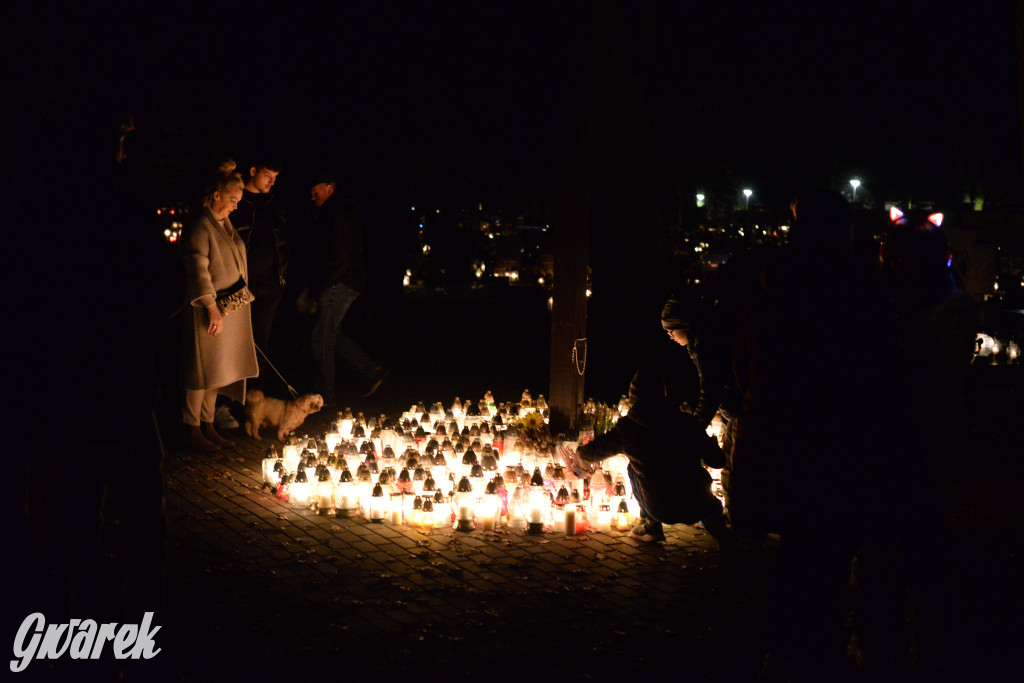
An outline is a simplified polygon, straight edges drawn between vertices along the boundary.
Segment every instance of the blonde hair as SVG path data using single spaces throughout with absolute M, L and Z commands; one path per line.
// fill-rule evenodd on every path
M 241 175 L 235 169 L 237 165 L 235 161 L 230 159 L 219 165 L 212 181 L 208 184 L 204 197 L 203 204 L 210 209 L 212 205 L 214 193 L 224 193 L 230 190 L 234 186 L 244 189 L 244 182 Z

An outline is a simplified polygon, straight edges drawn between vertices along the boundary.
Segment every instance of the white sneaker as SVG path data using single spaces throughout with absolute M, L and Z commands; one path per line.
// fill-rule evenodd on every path
M 236 429 L 240 427 L 239 423 L 234 418 L 226 405 L 222 405 L 215 411 L 214 422 L 215 427 L 219 429 Z

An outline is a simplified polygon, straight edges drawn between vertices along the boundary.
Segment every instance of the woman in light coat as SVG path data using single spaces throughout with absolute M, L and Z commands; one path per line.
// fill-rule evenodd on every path
M 222 168 L 200 214 L 191 227 L 185 255 L 191 316 L 186 316 L 184 367 L 185 396 L 183 410 L 183 421 L 187 428 L 189 445 L 196 450 L 211 451 L 235 445 L 215 432 L 213 421 L 217 394 L 222 394 L 244 404 L 246 378 L 258 376 L 249 305 L 245 305 L 225 315 L 221 314 L 216 301 L 218 292 L 231 288 L 239 279 L 248 277 L 245 245 L 234 229 L 228 217 L 242 197 L 243 180 L 232 170 Z

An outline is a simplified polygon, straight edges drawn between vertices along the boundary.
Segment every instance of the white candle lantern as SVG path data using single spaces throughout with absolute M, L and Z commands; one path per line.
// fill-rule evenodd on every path
M 381 437 L 382 430 L 379 428 L 374 428 L 371 432 L 369 442 L 373 447 L 375 452 L 382 455 L 383 453 L 383 441 Z
M 402 502 L 404 497 L 402 493 L 396 491 L 391 493 L 389 496 L 388 511 L 387 515 L 390 521 L 394 525 L 398 525 L 402 523 L 402 517 L 403 513 L 402 506 Z
M 492 479 L 486 486 L 484 495 L 477 504 L 476 513 L 476 518 L 481 524 L 484 531 L 494 530 L 500 512 L 501 504 L 496 483 Z
M 498 471 L 498 461 L 494 449 L 488 445 L 483 447 L 482 455 L 480 459 L 480 463 L 485 473 L 485 476 L 493 477 Z
M 297 442 L 294 437 L 290 437 L 284 446 L 282 452 L 282 456 L 284 460 L 285 466 L 288 472 L 296 472 L 301 456 L 301 450 Z
M 453 498 L 453 505 L 456 516 L 456 531 L 467 532 L 473 530 L 473 511 L 475 500 L 472 491 L 472 487 L 468 478 L 463 476 L 460 480 Z
M 380 429 L 380 443 L 382 452 L 390 447 L 393 453 L 394 452 L 399 442 L 398 433 L 392 426 L 389 425 Z
M 262 461 L 263 481 L 271 486 L 276 486 L 279 481 L 279 476 L 275 472 L 275 467 L 278 462 L 283 461 L 275 446 L 269 446 Z
M 362 510 L 365 515 L 369 516 L 369 500 L 372 494 L 373 488 L 373 482 L 368 468 L 366 468 L 365 463 L 361 463 L 358 468 L 356 474 L 356 486 L 358 501 L 358 505 Z
M 630 512 L 626 502 L 623 498 L 618 504 L 615 516 L 615 525 L 618 530 L 622 531 L 626 531 L 630 530 Z
M 351 408 L 346 408 L 337 423 L 337 428 L 341 438 L 347 439 L 351 436 L 354 424 L 354 419 L 352 413 Z
M 424 492 L 425 483 L 427 478 L 427 474 L 423 467 L 418 464 L 412 475 L 412 488 L 414 495 L 421 496 Z
M 331 480 L 330 471 L 326 466 L 321 466 L 319 471 L 316 489 L 316 495 L 318 510 L 321 515 L 328 515 L 333 507 L 333 503 L 334 485 Z
M 413 493 L 413 487 L 411 477 L 408 468 L 403 468 L 399 474 L 396 485 L 396 488 L 403 493 Z
M 309 506 L 311 494 L 311 486 L 308 480 L 305 470 L 300 468 L 297 473 L 295 480 L 289 487 L 289 500 L 294 507 L 299 508 L 305 508 Z
M 470 473 L 474 465 L 478 464 L 476 453 L 470 448 L 465 451 L 461 459 L 461 463 L 460 476 L 468 476 Z
M 355 444 L 357 449 L 360 449 L 367 440 L 366 437 L 365 427 L 357 423 L 353 428 L 351 439 Z
M 414 495 L 411 510 L 410 524 L 415 527 L 419 527 L 422 526 L 424 518 L 423 509 L 423 501 L 421 495 Z
M 512 495 L 510 509 L 510 526 L 515 529 L 523 530 L 527 529 L 527 520 L 529 513 L 529 502 L 528 489 L 523 487 L 517 487 Z
M 423 500 L 422 507 L 422 512 L 423 516 L 421 525 L 423 529 L 429 529 L 435 527 L 435 520 L 434 507 L 432 498 L 428 497 Z
M 604 533 L 608 533 L 611 528 L 612 516 L 611 505 L 604 503 L 599 506 L 597 515 L 596 526 L 597 530 Z
M 434 480 L 436 485 L 440 485 L 441 482 L 447 481 L 449 472 L 446 459 L 443 452 L 438 452 L 432 460 L 432 464 L 430 470 L 431 476 Z
M 328 452 L 333 452 L 336 447 L 341 441 L 341 435 L 336 428 L 333 428 L 325 434 L 324 439 Z
M 364 462 L 372 475 L 380 475 L 380 468 L 375 454 L 370 450 L 368 450 L 365 455 Z
M 337 517 L 351 517 L 357 506 L 357 494 L 350 470 L 347 467 L 342 469 L 339 479 L 334 488 L 334 505 Z
M 371 494 L 369 504 L 369 518 L 372 523 L 380 523 L 384 521 L 385 507 L 385 499 L 381 485 L 379 483 L 374 485 Z
M 402 491 L 401 494 L 400 502 L 402 510 L 402 522 L 405 524 L 411 524 L 415 496 L 409 491 Z
M 316 480 L 316 459 L 312 452 L 307 449 L 302 451 L 301 457 L 301 461 L 297 469 L 305 472 L 306 481 L 311 482 Z
M 554 503 L 554 508 L 552 514 L 552 526 L 556 532 L 565 532 L 566 508 L 569 504 L 569 495 L 566 487 L 563 484 L 558 491 Z
M 485 489 L 487 479 L 482 468 L 479 464 L 474 464 L 470 469 L 468 479 L 474 491 L 481 492 Z
M 527 528 L 527 533 L 538 534 L 542 532 L 550 512 L 551 501 L 550 496 L 544 486 L 543 477 L 539 468 L 535 468 L 530 484 L 529 499 L 529 508 Z

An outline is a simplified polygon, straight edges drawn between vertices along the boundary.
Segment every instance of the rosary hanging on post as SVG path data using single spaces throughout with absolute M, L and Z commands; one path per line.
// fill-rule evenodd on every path
M 580 376 L 584 376 L 587 357 L 587 338 L 579 338 L 574 341 L 571 357 L 577 371 Z M 579 346 L 582 341 L 582 355 L 579 351 Z

